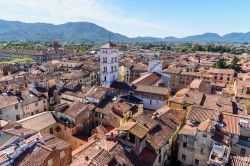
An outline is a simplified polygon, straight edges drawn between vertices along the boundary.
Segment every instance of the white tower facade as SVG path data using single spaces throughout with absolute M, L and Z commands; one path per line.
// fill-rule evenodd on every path
M 162 74 L 162 64 L 161 60 L 153 60 L 149 62 L 148 69 L 149 72 L 155 72 L 161 74 Z
M 115 81 L 118 80 L 119 75 L 118 66 L 118 57 L 119 53 L 118 49 L 114 43 L 108 42 L 107 44 L 103 45 L 100 49 L 100 80 L 101 86 L 108 87 Z

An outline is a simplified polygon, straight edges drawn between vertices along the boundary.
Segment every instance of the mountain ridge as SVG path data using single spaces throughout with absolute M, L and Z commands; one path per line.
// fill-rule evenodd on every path
M 234 32 L 227 34 L 221 36 L 216 33 L 212 33 L 210 32 L 198 35 L 186 36 L 187 37 L 178 38 L 173 36 L 169 36 L 162 38 L 153 37 L 149 36 L 145 37 L 139 37 L 141 36 L 130 38 L 119 33 L 115 33 L 104 28 L 100 26 L 90 22 L 69 22 L 62 24 L 40 23 L 42 22 L 34 23 L 26 23 L 19 21 L 8 21 L 0 19 L 0 40 L 21 40 L 44 41 L 50 41 L 54 40 L 65 41 L 106 41 L 110 37 L 113 41 L 130 42 L 250 42 L 250 32 L 242 33 L 244 32 Z

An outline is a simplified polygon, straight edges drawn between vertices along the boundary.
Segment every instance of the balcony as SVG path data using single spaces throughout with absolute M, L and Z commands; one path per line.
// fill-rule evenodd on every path
M 231 151 L 230 147 L 220 144 L 214 144 L 213 148 L 210 154 L 208 162 L 209 165 L 221 166 L 225 166 L 229 159 L 230 151 Z

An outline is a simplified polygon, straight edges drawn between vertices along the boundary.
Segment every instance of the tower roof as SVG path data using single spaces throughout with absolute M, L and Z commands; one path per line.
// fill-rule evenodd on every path
M 109 41 L 109 42 L 102 46 L 101 49 L 108 49 L 117 47 L 115 44 Z

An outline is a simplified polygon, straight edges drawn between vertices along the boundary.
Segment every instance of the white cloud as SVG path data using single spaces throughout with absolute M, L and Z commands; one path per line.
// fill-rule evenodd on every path
M 133 18 L 126 16 L 126 11 L 123 11 L 122 9 L 112 5 L 108 4 L 103 0 L 1 0 L 0 4 L 1 8 L 0 13 L 0 18 L 8 20 L 18 20 L 28 22 L 43 22 L 59 24 L 71 21 L 71 22 L 80 21 L 87 21 L 92 22 L 109 29 L 109 30 L 121 33 L 126 35 L 133 36 L 141 35 L 145 36 L 154 35 L 159 36 L 165 34 L 169 30 L 166 25 L 162 25 L 133 17 Z

